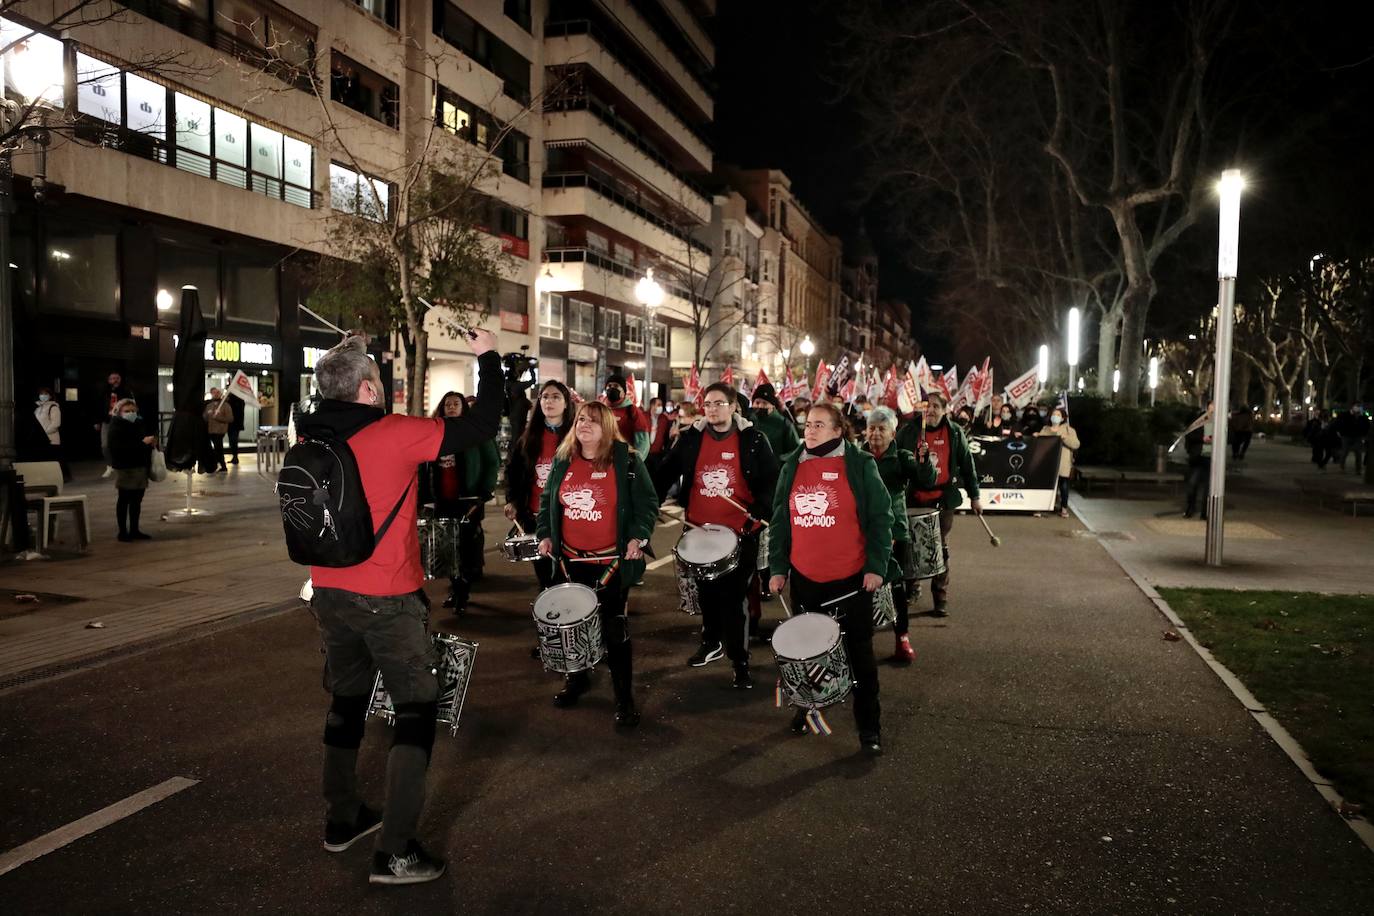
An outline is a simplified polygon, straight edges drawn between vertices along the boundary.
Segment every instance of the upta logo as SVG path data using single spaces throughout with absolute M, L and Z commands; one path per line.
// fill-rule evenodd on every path
M 1006 502 L 1017 501 L 1024 501 L 1025 497 L 1023 493 L 1012 491 L 1000 491 L 991 495 L 990 502 L 993 505 L 999 505 Z

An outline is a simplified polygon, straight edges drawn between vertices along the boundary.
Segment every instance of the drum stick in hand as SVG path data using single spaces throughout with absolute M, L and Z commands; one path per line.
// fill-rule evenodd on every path
M 725 499 L 729 503 L 734 507 L 745 513 L 747 515 L 749 515 L 749 510 L 741 504 L 730 497 L 722 494 L 721 498 Z M 765 527 L 768 527 L 769 523 L 761 519 L 757 519 L 758 522 Z
M 980 512 L 977 516 L 985 529 L 990 538 L 990 542 L 993 547 L 999 547 L 1001 542 L 1000 538 L 995 535 L 991 530 L 983 515 Z

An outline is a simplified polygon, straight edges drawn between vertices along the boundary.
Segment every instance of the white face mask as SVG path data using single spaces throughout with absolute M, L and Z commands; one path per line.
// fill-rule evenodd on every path
M 1052 415 L 1050 419 L 1051 425 L 1056 426 L 1061 425 L 1063 421 L 1063 417 L 1056 415 Z
M 1007 420 L 1011 419 L 1012 415 L 1010 411 L 1003 410 L 1000 415 L 1002 419 Z
M 47 402 L 51 400 L 51 395 L 44 393 L 38 396 L 38 400 L 41 402 Z

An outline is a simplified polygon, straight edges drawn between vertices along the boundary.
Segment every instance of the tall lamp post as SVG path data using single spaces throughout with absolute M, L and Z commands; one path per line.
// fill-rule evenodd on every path
M 1041 344 L 1038 350 L 1037 376 L 1038 384 L 1042 390 L 1047 383 L 1049 376 L 1049 347 L 1045 344 Z
M 799 349 L 805 358 L 805 372 L 809 377 L 810 361 L 811 357 L 815 352 L 815 346 L 808 334 L 799 345 Z
M 1158 357 L 1152 356 L 1149 361 L 1149 377 L 1150 399 L 1151 407 L 1155 406 L 1156 393 L 1159 377 L 1159 364 Z
M 1075 387 L 1075 375 L 1079 357 L 1080 337 L 1080 310 L 1076 307 L 1072 307 L 1068 312 L 1066 361 L 1069 368 L 1068 390 L 1073 391 Z
M 1212 398 L 1213 404 L 1210 482 L 1205 552 L 1207 566 L 1222 566 L 1224 535 L 1224 510 L 1227 431 L 1235 291 L 1238 257 L 1239 211 L 1244 180 L 1238 169 L 1228 169 L 1223 172 L 1218 188 L 1220 197 L 1218 259 L 1219 298 L 1214 367 L 1215 371 Z
M 662 286 L 653 278 L 653 268 L 648 268 L 644 277 L 639 280 L 635 287 L 635 296 L 643 306 L 645 327 L 644 339 L 645 375 L 643 405 L 647 407 L 653 395 L 653 384 L 652 373 L 653 369 L 652 354 L 654 330 L 653 310 L 663 303 L 664 293 Z

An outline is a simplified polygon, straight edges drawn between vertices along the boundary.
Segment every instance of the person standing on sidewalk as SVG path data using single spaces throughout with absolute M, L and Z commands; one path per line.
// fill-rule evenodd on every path
M 116 514 L 119 533 L 117 539 L 122 542 L 151 539 L 140 528 L 141 504 L 149 482 L 149 469 L 156 438 L 147 432 L 147 427 L 134 400 L 126 397 L 115 404 L 108 436 L 108 448 L 117 491 Z
M 425 851 L 415 838 L 425 794 L 426 774 L 435 733 L 438 689 L 436 653 L 427 630 L 428 608 L 424 597 L 413 493 L 420 464 L 494 440 L 503 406 L 503 373 L 493 334 L 477 329 L 469 337 L 479 370 L 477 407 L 459 417 L 413 417 L 383 413 L 384 392 L 377 364 L 367 357 L 363 337 L 350 336 L 319 359 L 315 373 L 323 399 L 316 411 L 298 417 L 300 433 L 346 440 L 355 460 L 375 529 L 386 526 L 369 559 L 348 568 L 310 567 L 314 589 L 312 605 L 325 646 L 327 680 L 332 699 L 324 731 L 323 792 L 327 805 L 324 847 L 328 852 L 341 852 L 365 836 L 381 829 L 369 876 L 370 883 L 389 885 L 426 882 L 442 876 L 446 863 Z M 381 816 L 359 800 L 355 768 L 374 676 L 379 667 L 395 707 L 395 730 L 387 761 L 385 813 Z
M 908 504 L 915 508 L 938 508 L 946 571 L 930 580 L 935 617 L 948 616 L 948 598 L 950 550 L 949 539 L 956 511 L 962 504 L 961 487 L 968 493 L 973 514 L 982 514 L 979 481 L 967 438 L 957 425 L 949 422 L 943 395 L 932 393 L 927 396 L 923 444 L 928 450 L 928 458 L 935 468 L 936 480 L 930 488 L 915 488 L 909 492 Z M 912 600 L 919 599 L 921 590 L 918 583 L 912 590 Z M 927 460 L 927 453 L 917 452 L 922 461 Z
M 107 479 L 113 472 L 112 456 L 109 444 L 109 435 L 112 423 L 116 422 L 115 409 L 118 402 L 125 399 L 133 399 L 134 395 L 130 389 L 124 385 L 121 373 L 112 371 L 107 377 L 107 385 L 95 401 L 95 413 L 98 421 L 93 425 L 99 434 L 102 455 L 107 466 L 101 477 Z
M 233 416 L 232 407 L 228 402 L 228 397 L 217 387 L 212 387 L 203 408 L 214 461 L 213 471 L 228 471 L 224 455 L 224 438 Z
M 661 500 L 677 484 L 677 500 L 689 525 L 717 524 L 732 530 L 740 540 L 736 567 L 727 574 L 697 583 L 702 614 L 701 643 L 686 664 L 699 668 L 726 654 L 733 664 L 735 688 L 750 689 L 753 683 L 749 668 L 748 633 L 749 628 L 748 599 L 749 584 L 756 571 L 762 521 L 771 517 L 779 463 L 764 435 L 738 413 L 736 391 L 724 382 L 715 382 L 703 391 L 704 418 L 680 434 L 678 441 L 659 466 L 654 482 Z
M 1059 458 L 1058 487 L 1059 506 L 1058 510 L 1060 517 L 1068 518 L 1069 485 L 1072 473 L 1074 454 L 1080 447 L 1080 441 L 1076 432 L 1066 421 L 1063 408 L 1057 406 L 1050 411 L 1049 424 L 1034 435 L 1041 437 L 1057 437 L 1061 439 L 1062 445 Z
M 1362 405 L 1357 403 L 1351 405 L 1349 411 L 1338 416 L 1333 422 L 1333 431 L 1339 438 L 1339 464 L 1343 473 L 1346 469 L 1346 460 L 1349 455 L 1354 454 L 1354 470 L 1357 476 L 1363 472 L 1365 444 L 1371 429 L 1370 419 L 1365 415 Z
M 621 438 L 613 410 L 599 402 L 581 403 L 574 416 L 572 433 L 559 444 L 541 500 L 538 528 L 540 556 L 551 557 L 563 579 L 595 589 L 616 705 L 615 725 L 631 729 L 641 721 L 633 699 L 633 657 L 627 614 L 628 589 L 644 577 L 644 550 L 649 544 L 657 520 L 658 502 L 650 476 L 639 455 Z M 590 686 L 590 673 L 583 671 L 566 676 L 564 689 L 553 698 L 555 707 L 573 708 Z
M 850 443 L 841 409 L 828 403 L 818 403 L 809 410 L 804 429 L 803 447 L 788 456 L 779 474 L 770 533 L 770 590 L 778 594 L 790 582 L 795 611 L 827 613 L 838 620 L 853 676 L 854 716 L 862 751 L 875 756 L 882 753 L 878 670 L 873 648 L 873 594 L 881 585 L 891 562 L 892 528 L 891 503 L 873 458 Z M 791 723 L 794 734 L 806 734 L 805 709 L 798 708 Z
M 1242 404 L 1232 412 L 1229 424 L 1231 455 L 1235 461 L 1243 461 L 1250 445 L 1253 434 L 1254 412 L 1248 404 Z
M 37 391 L 34 414 L 35 418 L 48 442 L 50 458 L 58 462 L 65 481 L 71 481 L 71 473 L 62 450 L 61 435 L 62 413 L 60 406 L 54 399 L 52 389 L 41 386 Z
M 906 581 L 915 577 L 915 571 L 909 523 L 906 514 L 905 493 L 912 488 L 933 487 L 936 481 L 935 469 L 929 460 L 929 448 L 925 446 L 923 459 L 918 460 L 911 451 L 894 446 L 897 417 L 889 407 L 878 407 L 871 412 L 866 429 L 867 450 L 875 459 L 879 473 L 892 504 L 892 558 L 886 579 L 891 588 L 896 617 L 894 625 L 895 645 L 892 660 L 900 664 L 910 664 L 916 657 L 909 638 L 909 609 Z
M 1188 469 L 1185 480 L 1186 501 L 1183 518 L 1191 518 L 1201 505 L 1201 519 L 1206 520 L 1210 485 L 1210 476 L 1213 446 L 1213 403 L 1209 402 L 1206 413 L 1192 423 L 1185 434 L 1184 443 L 1188 461 Z
M 450 577 L 449 593 L 442 606 L 458 613 L 466 609 L 472 587 L 483 576 L 485 540 L 482 524 L 485 514 L 485 505 L 495 491 L 499 470 L 500 456 L 494 441 L 485 441 L 460 453 L 442 453 L 435 461 L 426 464 L 420 479 L 420 505 L 433 504 L 435 517 L 457 520 L 458 575 Z M 433 415 L 447 419 L 462 417 L 468 410 L 468 402 L 462 393 L 450 391 L 442 397 Z

